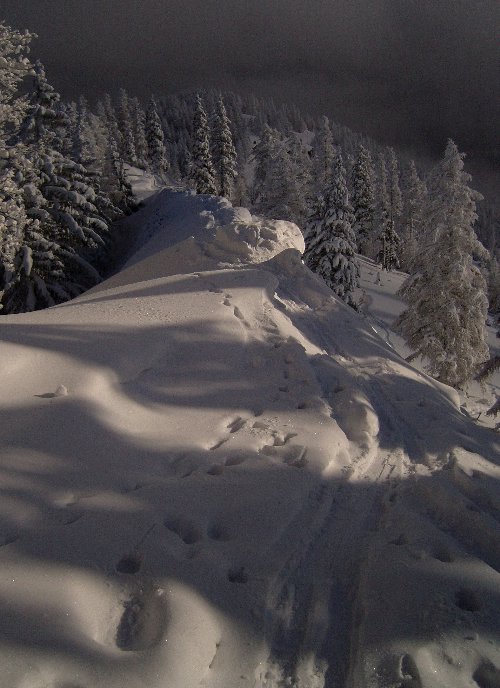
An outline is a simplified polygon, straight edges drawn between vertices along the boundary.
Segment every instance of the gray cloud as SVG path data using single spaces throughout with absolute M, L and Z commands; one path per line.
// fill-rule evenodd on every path
M 307 112 L 330 115 L 338 121 L 387 143 L 435 154 L 441 151 L 450 135 L 473 162 L 487 169 L 499 161 L 497 133 L 500 116 L 498 27 L 500 23 L 500 4 L 493 0 L 252 0 L 3 0 L 3 17 L 11 24 L 32 29 L 40 35 L 32 51 L 45 62 L 50 79 L 65 97 L 115 91 L 122 85 L 140 96 L 208 85 L 255 92 L 298 103 Z

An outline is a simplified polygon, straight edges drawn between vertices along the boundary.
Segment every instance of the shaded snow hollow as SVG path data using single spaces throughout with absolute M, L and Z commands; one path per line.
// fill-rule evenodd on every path
M 0 688 L 282 688 L 498 688 L 500 684 L 500 519 L 498 435 L 461 414 L 456 393 L 412 368 L 376 334 L 367 320 L 342 304 L 301 262 L 302 236 L 294 224 L 259 219 L 221 199 L 161 189 L 123 227 L 137 235 L 137 252 L 118 274 L 70 303 L 36 313 L 2 317 L 0 500 Z

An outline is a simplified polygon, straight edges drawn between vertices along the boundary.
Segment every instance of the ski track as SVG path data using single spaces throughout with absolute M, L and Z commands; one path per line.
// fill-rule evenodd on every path
M 263 688 L 348 688 L 348 679 L 356 650 L 354 639 L 356 634 L 357 588 L 361 571 L 366 563 L 373 534 L 379 529 L 384 509 L 383 504 L 396 483 L 391 478 L 395 471 L 400 479 L 408 473 L 408 458 L 403 450 L 389 451 L 379 448 L 374 452 L 358 451 L 358 457 L 365 456 L 365 462 L 348 464 L 345 482 L 333 485 L 325 480 L 312 490 L 302 511 L 282 535 L 283 548 L 291 539 L 295 539 L 295 547 L 269 586 L 265 617 L 265 633 L 270 654 L 257 674 L 257 685 Z M 313 335 L 315 342 L 329 355 L 341 353 L 320 328 L 311 323 L 310 313 L 297 303 L 297 296 L 292 303 L 284 293 L 280 293 L 285 315 L 291 313 L 303 323 L 302 331 Z M 380 436 L 391 435 L 392 440 L 401 440 L 404 433 L 401 422 L 392 413 L 381 418 Z M 313 371 L 322 390 L 322 399 L 333 419 L 335 415 L 329 401 L 334 392 Z M 369 480 L 364 499 L 359 496 L 359 488 L 353 489 L 349 480 Z M 380 388 L 377 392 L 377 407 L 384 407 Z M 268 329 L 277 326 L 266 316 L 263 320 Z M 363 374 L 360 366 L 357 373 L 362 380 Z

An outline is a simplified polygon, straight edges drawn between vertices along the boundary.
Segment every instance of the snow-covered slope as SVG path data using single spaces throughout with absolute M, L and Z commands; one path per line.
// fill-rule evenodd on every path
M 460 411 L 457 394 L 412 368 L 374 331 L 370 321 L 343 305 L 301 262 L 302 238 L 294 224 L 255 218 L 220 199 L 161 189 L 124 226 L 124 234 L 137 234 L 137 251 L 118 274 L 74 301 L 42 312 L 3 317 L 1 323 L 0 584 L 0 688 L 217 688 L 258 687 L 497 688 L 500 684 L 500 517 L 498 433 L 475 424 Z

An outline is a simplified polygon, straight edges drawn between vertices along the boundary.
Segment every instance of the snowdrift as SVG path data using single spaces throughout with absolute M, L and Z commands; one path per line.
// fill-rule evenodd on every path
M 302 237 L 295 224 L 260 219 L 222 199 L 162 189 L 123 225 L 124 236 L 136 236 L 136 252 L 116 275 L 72 302 L 42 312 L 3 317 L 1 322 L 0 583 L 0 688 L 195 688 L 263 687 L 494 688 L 500 686 L 500 519 L 498 435 L 461 414 L 457 394 L 412 368 L 378 336 L 367 320 L 344 305 L 301 263 Z

